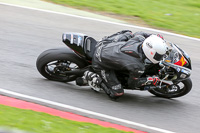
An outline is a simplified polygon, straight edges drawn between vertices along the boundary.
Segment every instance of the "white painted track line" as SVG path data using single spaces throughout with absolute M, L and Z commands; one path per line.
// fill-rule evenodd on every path
M 191 37 L 178 34 L 172 33 L 165 31 L 158 30 L 150 28 L 142 27 L 133 25 L 125 24 L 114 22 L 104 20 L 98 19 L 87 17 L 86 17 L 75 15 L 64 13 L 58 12 L 47 10 L 34 8 L 22 6 L 10 4 L 0 2 L 1 5 L 4 5 L 17 7 L 33 10 L 40 11 L 44 12 L 57 14 L 61 15 L 72 16 L 70 17 L 75 17 L 83 19 L 91 20 L 96 21 L 107 23 L 114 24 L 116 25 L 128 27 L 141 29 L 143 30 L 147 30 L 155 32 L 157 32 L 170 35 L 179 37 L 188 39 L 198 41 L 200 41 L 200 39 L 198 38 Z
M 35 101 L 35 102 L 39 102 L 55 106 L 67 109 L 76 111 L 88 114 L 97 116 L 99 117 L 108 119 L 116 121 L 127 124 L 140 127 L 156 131 L 163 133 L 175 133 L 167 130 L 166 130 L 150 126 L 149 126 L 142 124 L 131 121 L 130 121 L 123 119 L 107 115 L 95 112 L 80 108 L 64 104 L 60 103 L 47 100 L 35 97 L 22 94 L 11 91 L 5 89 L 1 89 L 0 87 L 0 94 L 16 96 L 17 97 L 24 98 Z

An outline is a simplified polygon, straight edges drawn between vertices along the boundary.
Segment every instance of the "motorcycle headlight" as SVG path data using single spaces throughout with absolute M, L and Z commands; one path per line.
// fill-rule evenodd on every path
M 190 76 L 191 72 L 191 71 L 184 69 L 181 70 L 180 78 L 185 78 Z
M 180 78 L 186 78 L 188 76 L 186 74 L 182 73 L 180 76 Z

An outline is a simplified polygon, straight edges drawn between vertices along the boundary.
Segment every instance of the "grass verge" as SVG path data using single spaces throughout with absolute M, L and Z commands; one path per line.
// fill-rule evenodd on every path
M 108 13 L 112 13 L 128 17 L 133 17 L 133 19 L 139 17 L 149 25 L 154 27 L 155 28 L 160 28 L 166 30 L 171 30 L 177 33 L 195 37 L 200 38 L 200 0 L 145 0 L 97 0 L 99 1 L 93 0 L 44 0 L 46 1 L 50 1 L 55 3 L 74 7 L 79 9 L 95 11 L 102 11 Z
M 45 113 L 37 112 L 29 110 L 25 110 L 6 106 L 2 105 L 0 105 L 0 127 L 16 128 L 20 130 L 31 132 L 40 133 L 103 133 L 126 133 L 128 132 L 121 131 L 111 128 L 105 128 L 94 124 L 81 122 L 72 121 L 60 118 L 60 117 L 50 115 Z

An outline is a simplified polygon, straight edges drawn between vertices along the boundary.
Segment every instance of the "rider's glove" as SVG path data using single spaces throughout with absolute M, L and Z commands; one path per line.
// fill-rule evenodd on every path
M 160 78 L 156 76 L 152 76 L 154 77 L 149 77 L 148 76 L 147 81 L 152 83 L 152 85 L 157 86 L 160 81 Z

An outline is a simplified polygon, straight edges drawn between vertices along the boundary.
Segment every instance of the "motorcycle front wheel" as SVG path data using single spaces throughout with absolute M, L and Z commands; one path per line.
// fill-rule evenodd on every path
M 74 74 L 67 75 L 66 72 L 77 70 L 86 66 L 84 61 L 82 60 L 68 48 L 58 48 L 56 49 L 50 49 L 45 51 L 39 55 L 36 62 L 36 66 L 41 75 L 50 80 L 58 81 L 63 82 L 69 82 L 74 80 L 78 77 L 76 74 L 72 75 Z
M 176 83 L 177 82 L 175 82 L 171 84 L 164 83 L 161 85 L 166 85 L 166 87 L 162 88 L 158 88 L 149 90 L 150 93 L 156 96 L 166 98 L 175 98 L 183 96 L 187 94 L 191 91 L 192 87 L 192 82 L 190 78 L 187 79 Z

